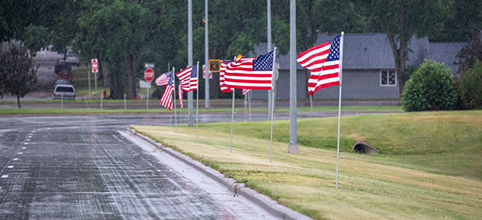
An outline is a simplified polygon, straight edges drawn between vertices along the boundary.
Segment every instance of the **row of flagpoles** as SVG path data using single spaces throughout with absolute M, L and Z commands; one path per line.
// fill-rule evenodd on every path
M 274 96 L 269 104 L 271 108 L 270 157 L 270 162 L 272 162 L 272 147 L 275 91 L 276 85 L 274 78 L 276 55 L 276 46 L 274 50 L 258 57 L 244 57 L 240 55 L 232 60 L 222 60 L 220 67 L 220 72 L 219 76 L 221 92 L 233 92 L 232 106 L 231 129 L 231 138 L 230 151 L 232 152 L 234 114 L 234 93 L 235 89 L 242 89 L 245 96 L 253 89 L 260 90 L 271 90 Z M 344 34 L 343 32 L 332 40 L 311 48 L 301 53 L 297 57 L 297 61 L 304 67 L 311 71 L 308 83 L 308 91 L 311 101 L 313 93 L 325 87 L 339 85 L 338 135 L 337 142 L 337 157 L 336 180 L 336 187 L 338 187 L 339 159 L 340 126 L 341 108 L 342 74 L 342 62 L 343 40 Z M 176 73 L 174 68 L 169 72 L 163 74 L 155 80 L 157 86 L 167 86 L 161 98 L 160 104 L 172 111 L 173 103 L 172 97 L 176 100 L 174 73 L 180 81 L 179 90 L 179 97 L 181 110 L 183 106 L 182 100 L 183 92 L 196 91 L 199 98 L 198 82 L 199 71 L 199 61 L 196 65 L 190 66 Z M 196 139 L 198 136 L 198 103 L 199 99 L 197 97 L 196 116 Z M 177 132 L 177 114 L 175 109 L 175 123 Z

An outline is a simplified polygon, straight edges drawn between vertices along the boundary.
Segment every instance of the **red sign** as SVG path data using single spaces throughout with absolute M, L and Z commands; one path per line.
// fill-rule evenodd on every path
M 93 73 L 97 73 L 98 71 L 98 63 L 97 59 L 92 59 L 92 63 L 91 61 L 92 65 L 92 71 Z
M 203 78 L 206 78 L 206 72 L 205 74 L 206 70 L 205 65 L 203 65 L 203 72 L 202 70 L 203 74 Z M 213 72 L 209 71 L 209 77 L 207 78 L 212 79 L 212 73 Z
M 147 82 L 151 82 L 154 78 L 154 72 L 152 68 L 147 68 L 144 73 L 144 77 Z

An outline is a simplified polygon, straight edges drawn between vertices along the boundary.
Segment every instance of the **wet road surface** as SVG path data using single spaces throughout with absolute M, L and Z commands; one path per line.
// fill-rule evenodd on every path
M 127 136 L 126 131 L 129 124 L 164 125 L 172 123 L 172 115 L 147 115 L 141 116 L 123 115 L 99 116 L 44 116 L 0 117 L 0 219 L 236 219 L 271 219 L 270 215 L 239 197 L 233 197 L 230 192 L 204 179 L 193 171 L 184 175 L 184 167 L 171 167 L 164 162 L 170 160 L 153 148 L 149 148 Z M 203 121 L 230 117 L 215 117 L 201 116 Z

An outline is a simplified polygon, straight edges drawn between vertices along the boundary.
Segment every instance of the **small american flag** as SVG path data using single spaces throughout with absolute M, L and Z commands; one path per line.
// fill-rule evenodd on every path
M 232 62 L 228 64 L 226 68 L 225 77 L 225 84 L 228 88 L 251 89 L 270 90 L 274 87 L 272 86 L 273 66 L 273 60 L 274 52 L 272 51 L 268 53 L 260 56 L 256 58 L 251 58 L 243 57 Z
M 232 88 L 228 88 L 225 84 L 225 73 L 227 65 L 232 61 L 224 61 L 224 59 L 221 63 L 220 68 L 220 73 L 219 77 L 220 83 L 220 88 L 222 93 L 228 92 L 232 92 L 233 90 Z
M 242 91 L 242 95 L 246 95 L 251 92 L 251 89 L 243 89 Z
M 156 79 L 155 82 L 157 86 L 164 86 L 168 84 L 169 80 L 168 76 L 166 75 L 168 74 L 172 74 L 172 71 L 171 71 L 167 73 L 165 73 L 163 74 Z
M 298 55 L 297 60 L 301 65 L 305 67 L 311 71 L 310 77 L 308 81 L 308 89 L 309 95 L 313 95 L 314 92 L 326 87 L 338 85 L 340 80 L 339 77 L 340 67 L 339 69 L 340 60 L 340 43 L 341 35 L 339 35 L 331 41 L 326 42 L 320 45 L 313 47 L 302 53 Z
M 173 104 L 172 100 L 173 92 L 175 91 L 174 78 L 173 71 L 171 71 L 169 72 L 164 74 L 168 80 L 168 82 L 165 90 L 162 96 L 159 104 L 167 108 L 172 111 Z M 157 85 L 157 81 L 156 79 L 156 83 Z
M 180 108 L 183 108 L 183 94 L 182 85 L 179 85 L 179 96 Z
M 198 74 L 197 69 L 198 69 L 197 65 L 193 65 L 193 66 L 188 67 L 177 73 L 176 74 L 179 79 L 182 83 L 182 90 L 188 92 L 197 90 L 198 80 L 197 76 Z

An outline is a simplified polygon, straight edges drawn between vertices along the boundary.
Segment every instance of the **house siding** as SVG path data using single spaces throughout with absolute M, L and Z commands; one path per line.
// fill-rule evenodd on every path
M 380 71 L 376 70 L 343 70 L 343 83 L 342 98 L 355 99 L 395 99 L 400 98 L 398 82 L 396 86 L 380 86 Z M 289 85 L 289 70 L 280 70 L 280 75 L 277 81 L 277 86 L 276 99 L 289 99 L 290 88 Z M 305 70 L 297 70 L 297 98 L 307 98 L 307 82 L 308 78 Z M 330 87 L 324 88 L 316 92 L 313 97 L 317 99 L 338 99 L 339 87 L 337 86 Z M 267 91 L 259 90 L 255 90 L 253 93 L 253 99 L 267 99 Z

